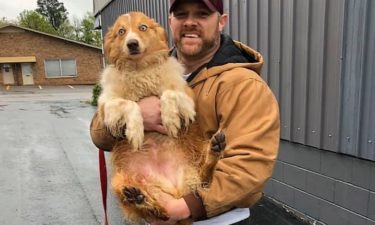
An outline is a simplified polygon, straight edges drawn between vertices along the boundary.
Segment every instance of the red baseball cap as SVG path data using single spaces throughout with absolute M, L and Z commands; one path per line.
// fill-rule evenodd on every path
M 209 9 L 213 11 L 217 11 L 221 14 L 223 14 L 223 1 L 221 0 L 201 0 Z M 177 5 L 175 4 L 180 1 L 176 0 L 170 0 L 170 10 L 168 11 L 172 12 L 174 10 L 173 8 Z

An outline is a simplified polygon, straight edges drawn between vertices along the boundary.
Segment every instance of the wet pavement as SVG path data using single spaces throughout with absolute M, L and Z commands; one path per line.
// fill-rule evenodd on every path
M 36 86 L 30 87 L 12 87 L 7 91 L 4 86 L 0 88 L 0 207 L 0 224 L 15 225 L 39 225 L 44 224 L 65 225 L 79 224 L 92 225 L 100 224 L 102 213 L 99 184 L 97 155 L 97 151 L 91 142 L 89 135 L 89 124 L 95 108 L 88 104 L 91 96 L 92 86 L 74 86 L 44 87 L 40 89 Z

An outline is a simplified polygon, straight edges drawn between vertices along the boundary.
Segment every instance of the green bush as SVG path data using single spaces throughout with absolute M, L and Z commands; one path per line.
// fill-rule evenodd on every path
M 93 92 L 92 98 L 91 105 L 96 106 L 97 106 L 98 102 L 98 99 L 101 93 L 102 89 L 103 88 L 99 85 L 101 84 L 96 84 L 93 88 L 92 94 Z

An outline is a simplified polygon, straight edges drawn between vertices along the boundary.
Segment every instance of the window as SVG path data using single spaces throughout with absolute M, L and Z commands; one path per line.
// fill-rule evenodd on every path
M 10 65 L 6 64 L 4 64 L 3 67 L 5 71 L 5 72 L 9 72 L 10 70 Z
M 45 66 L 46 76 L 50 78 L 63 77 L 68 77 L 77 76 L 76 69 L 76 60 L 68 59 L 54 59 L 52 60 L 45 60 Z

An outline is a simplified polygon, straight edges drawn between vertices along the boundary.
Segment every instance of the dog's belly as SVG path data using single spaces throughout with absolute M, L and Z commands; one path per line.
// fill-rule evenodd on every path
M 176 158 L 176 155 L 171 154 L 165 151 L 159 151 L 159 149 L 149 149 L 148 154 L 140 156 L 140 160 L 143 161 L 141 168 L 137 171 L 145 177 L 146 181 L 155 182 L 155 180 L 164 182 L 168 182 L 173 187 L 177 188 L 182 185 L 179 181 L 184 175 L 184 171 L 186 163 L 182 158 Z
M 197 170 L 186 157 L 184 152 L 180 151 L 183 149 L 171 149 L 161 148 L 162 146 L 153 145 L 146 150 L 142 150 L 135 152 L 121 152 L 122 161 L 115 161 L 115 167 L 119 168 L 125 173 L 124 176 L 131 180 L 133 179 L 137 183 L 141 183 L 143 187 L 144 185 L 151 189 L 159 189 L 164 192 L 172 194 L 176 196 L 181 196 L 187 193 L 191 187 L 198 184 L 199 180 Z

